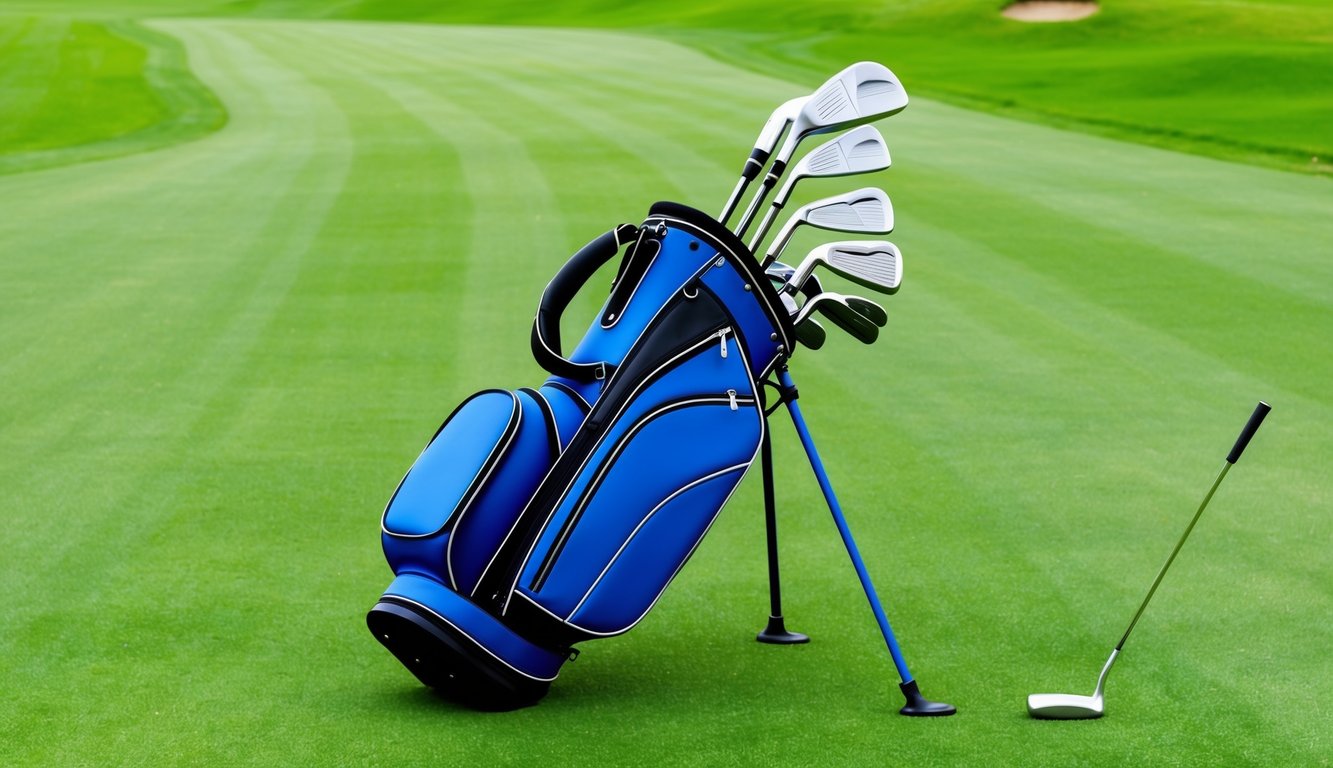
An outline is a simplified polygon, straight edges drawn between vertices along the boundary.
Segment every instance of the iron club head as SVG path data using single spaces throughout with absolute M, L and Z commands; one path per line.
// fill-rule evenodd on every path
M 765 267 L 778 257 L 787 244 L 796 228 L 802 224 L 808 224 L 819 228 L 846 232 L 884 234 L 892 231 L 894 224 L 892 204 L 884 190 L 873 187 L 867 187 L 843 194 L 815 201 L 799 208 L 785 223 L 764 258 L 763 263 Z
M 777 215 L 789 199 L 796 183 L 806 178 L 829 178 L 868 173 L 886 169 L 891 166 L 891 158 L 882 136 L 874 126 L 866 125 L 854 129 L 822 145 L 802 158 L 795 166 L 772 203 L 749 244 L 749 248 L 754 251 L 764 239 Z

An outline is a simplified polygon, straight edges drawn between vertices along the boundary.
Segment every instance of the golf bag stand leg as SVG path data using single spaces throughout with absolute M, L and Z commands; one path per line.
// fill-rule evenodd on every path
M 769 426 L 767 422 L 761 442 L 761 463 L 764 497 L 770 600 L 770 613 L 766 627 L 756 637 L 757 641 L 768 644 L 787 645 L 806 643 L 810 638 L 806 635 L 787 630 L 782 610 L 776 520 L 773 461 Z M 764 381 L 779 390 L 779 401 L 765 411 L 765 420 L 786 398 L 786 392 L 779 385 Z
M 855 569 L 901 680 L 900 687 L 907 704 L 899 711 L 908 716 L 945 716 L 955 714 L 956 708 L 950 704 L 928 700 L 921 694 L 917 683 L 910 673 L 852 536 L 796 401 L 796 386 L 785 366 L 777 371 L 778 380 L 790 394 L 784 398 L 787 408 Z

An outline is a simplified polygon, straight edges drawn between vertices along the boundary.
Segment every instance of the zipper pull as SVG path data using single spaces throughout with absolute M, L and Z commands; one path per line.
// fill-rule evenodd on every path
M 730 409 L 737 412 L 738 408 L 737 393 L 735 389 L 730 389 L 726 391 L 730 401 Z
M 728 348 L 726 334 L 724 331 L 720 336 L 720 349 L 721 357 L 725 359 L 728 357 Z

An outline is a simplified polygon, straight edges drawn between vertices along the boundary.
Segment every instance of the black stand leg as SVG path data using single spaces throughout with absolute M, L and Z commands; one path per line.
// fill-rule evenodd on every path
M 774 485 L 771 442 L 767 428 L 761 441 L 761 466 L 763 482 L 770 593 L 770 614 L 767 625 L 756 637 L 759 642 L 784 645 L 806 643 L 810 638 L 803 634 L 788 631 L 785 627 L 781 605 L 779 566 L 777 540 Z

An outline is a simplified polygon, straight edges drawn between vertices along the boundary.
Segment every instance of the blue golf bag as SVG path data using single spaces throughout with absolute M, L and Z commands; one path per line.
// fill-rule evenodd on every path
M 366 619 L 374 636 L 426 685 L 473 707 L 504 710 L 540 700 L 578 642 L 625 633 L 643 618 L 692 554 L 758 454 L 767 426 L 759 384 L 779 369 L 792 349 L 793 325 L 777 293 L 741 240 L 708 215 L 675 203 L 657 203 L 641 226 L 622 225 L 591 242 L 571 258 L 544 291 L 531 334 L 534 357 L 552 375 L 538 388 L 480 391 L 455 408 L 403 478 L 382 515 L 382 545 L 395 577 Z M 581 285 L 624 248 L 625 253 L 603 310 L 571 354 L 562 353 L 559 318 Z

